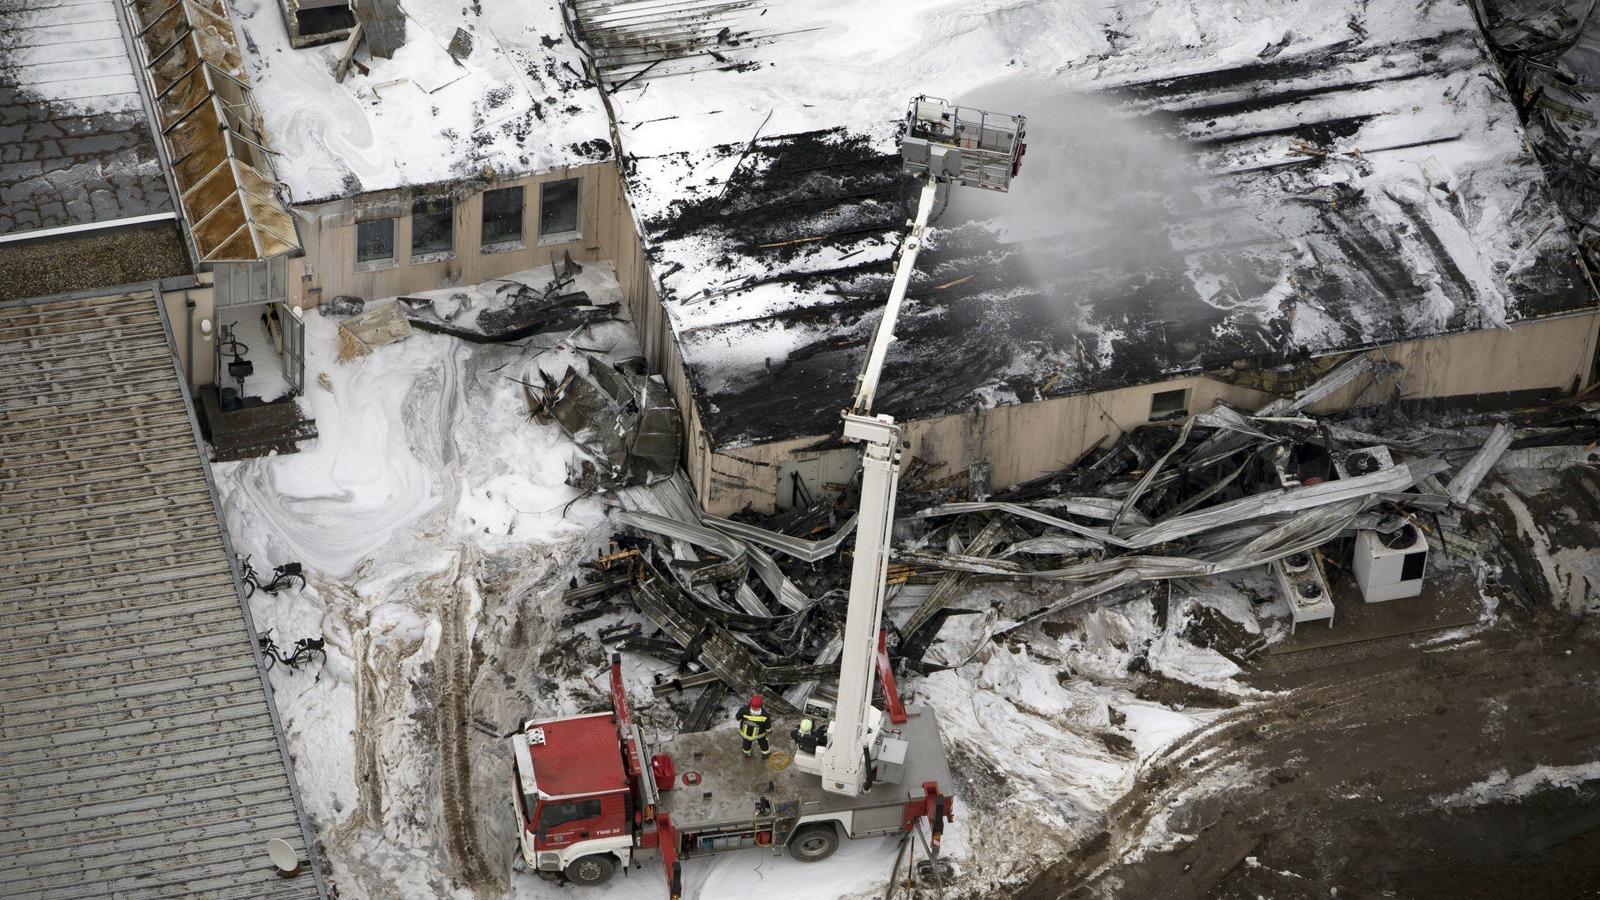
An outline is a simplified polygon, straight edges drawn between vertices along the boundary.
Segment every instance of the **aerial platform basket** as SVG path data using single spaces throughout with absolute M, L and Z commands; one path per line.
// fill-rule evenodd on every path
M 1004 192 L 1008 191 L 1011 180 L 1018 173 L 1025 148 L 1025 116 L 997 114 L 951 104 L 942 99 L 920 96 L 911 102 L 906 119 L 906 135 L 902 142 L 903 170 L 909 174 Z

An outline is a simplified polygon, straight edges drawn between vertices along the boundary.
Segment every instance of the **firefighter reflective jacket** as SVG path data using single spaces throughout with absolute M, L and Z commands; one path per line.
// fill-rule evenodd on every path
M 747 703 L 738 711 L 737 718 L 739 723 L 741 738 L 748 740 L 757 740 L 768 735 L 771 728 L 771 722 L 770 717 L 766 715 L 765 710 L 753 711 Z

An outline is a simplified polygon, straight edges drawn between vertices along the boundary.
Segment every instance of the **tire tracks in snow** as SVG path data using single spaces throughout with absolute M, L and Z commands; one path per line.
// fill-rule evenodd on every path
M 441 799 L 443 806 L 445 847 L 461 879 L 474 888 L 487 887 L 495 880 L 480 843 L 471 774 L 471 688 L 473 681 L 472 627 L 469 620 L 481 605 L 472 562 L 462 559 L 450 598 L 441 611 L 441 636 L 436 662 L 438 693 L 437 701 Z
M 473 651 L 474 619 L 481 613 L 483 604 L 478 582 L 479 555 L 471 545 L 463 542 L 456 548 L 452 581 L 438 609 L 441 633 L 435 661 L 437 693 L 439 773 L 445 848 L 459 878 L 475 891 L 494 887 L 496 877 L 482 846 L 472 780 L 472 692 L 475 670 Z M 442 431 L 438 450 L 441 469 L 452 473 L 450 490 L 459 493 L 462 481 L 451 465 L 462 456 L 455 437 L 462 413 L 457 399 L 463 383 L 470 384 L 473 378 L 461 372 L 467 349 L 459 345 L 451 350 L 449 365 L 442 367 L 437 425 Z

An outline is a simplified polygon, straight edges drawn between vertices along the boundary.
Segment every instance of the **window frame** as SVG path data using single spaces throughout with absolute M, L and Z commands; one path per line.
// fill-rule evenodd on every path
M 397 265 L 396 245 L 397 231 L 395 217 L 382 217 L 358 221 L 355 226 L 354 238 L 355 246 L 355 263 L 357 271 L 366 271 L 391 267 Z M 363 259 L 363 241 L 362 230 L 368 227 L 386 223 L 388 227 L 388 256 Z
M 423 263 L 445 260 L 455 257 L 455 205 L 448 200 L 434 202 L 418 200 L 413 203 L 411 217 L 412 222 L 410 256 L 413 263 Z M 419 249 L 417 244 L 419 231 L 418 223 L 442 215 L 446 224 L 447 246 L 442 249 Z
M 480 205 L 480 252 L 487 253 L 510 249 L 519 249 L 525 247 L 527 202 L 525 185 L 512 185 L 506 187 L 487 190 L 482 193 Z M 519 201 L 517 211 L 517 230 L 515 236 L 505 236 L 489 239 L 489 234 L 490 196 L 515 191 Z
M 565 243 L 582 240 L 582 177 L 564 178 L 540 183 L 540 201 L 538 226 L 538 242 L 541 246 L 545 245 Z M 573 227 L 568 230 L 545 233 L 545 214 L 547 194 L 551 189 L 572 184 L 573 194 Z
M 1189 415 L 1189 389 L 1186 387 L 1152 392 L 1150 402 L 1148 421 L 1153 423 L 1170 421 L 1185 418 Z M 1163 411 L 1157 409 L 1164 399 L 1169 400 L 1175 395 L 1179 398 L 1177 406 Z
M 603 812 L 601 797 L 591 797 L 572 800 L 545 800 L 541 802 L 536 825 L 539 833 L 547 836 L 551 831 L 572 823 L 587 821 L 601 816 Z M 547 821 L 546 814 L 560 807 L 574 807 L 574 813 L 564 818 L 553 821 Z

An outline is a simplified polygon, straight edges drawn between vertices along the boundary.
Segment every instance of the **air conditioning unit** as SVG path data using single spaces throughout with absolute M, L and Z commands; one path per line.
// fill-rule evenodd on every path
M 1349 478 L 1358 477 L 1393 467 L 1395 463 L 1388 447 L 1379 445 L 1349 451 L 1335 456 L 1334 467 L 1339 478 Z
M 1271 563 L 1281 593 L 1288 605 L 1291 621 L 1291 634 L 1301 622 L 1326 619 L 1331 629 L 1335 610 L 1328 584 L 1315 555 L 1308 551 L 1286 557 Z
M 1353 565 L 1356 580 L 1366 602 L 1372 603 L 1417 596 L 1421 593 L 1427 566 L 1428 544 L 1425 536 L 1414 525 L 1406 524 L 1388 534 L 1370 529 L 1359 531 L 1356 536 Z

